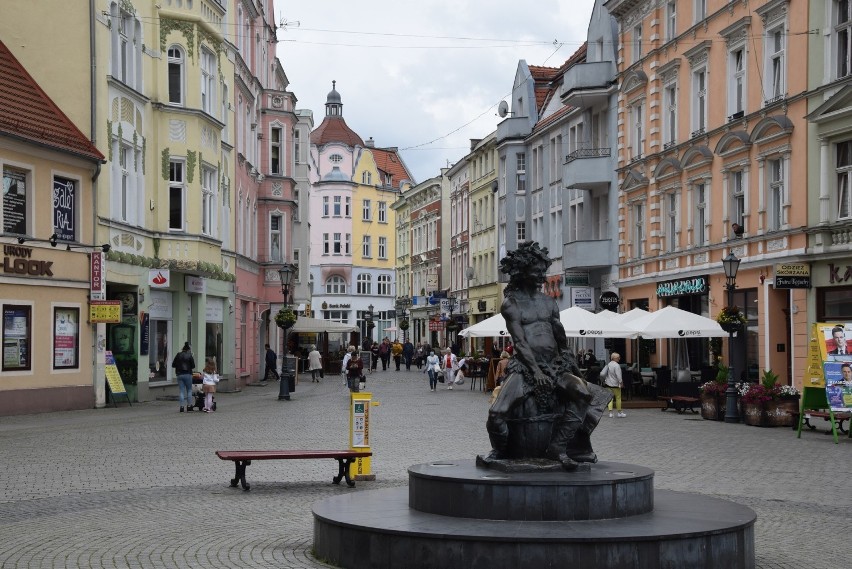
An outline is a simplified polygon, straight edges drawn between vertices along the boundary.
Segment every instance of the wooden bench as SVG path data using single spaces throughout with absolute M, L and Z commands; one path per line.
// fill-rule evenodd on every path
M 805 412 L 804 423 L 812 430 L 816 429 L 816 425 L 811 425 L 809 419 L 812 418 L 822 418 L 826 421 L 831 420 L 831 414 L 827 411 L 819 411 L 809 410 Z M 844 434 L 848 434 L 848 429 L 844 429 L 843 425 L 845 421 L 849 421 L 852 416 L 852 413 L 844 412 L 833 412 L 836 430 Z M 830 427 L 826 434 L 830 434 L 832 432 Z
M 658 400 L 665 401 L 666 405 L 661 411 L 665 411 L 671 408 L 682 414 L 688 409 L 693 413 L 697 413 L 694 407 L 701 403 L 698 394 L 698 382 L 673 382 L 668 385 L 668 395 L 661 395 L 657 397 Z
M 358 458 L 371 456 L 372 452 L 349 450 L 239 450 L 237 451 L 216 451 L 216 455 L 221 459 L 234 461 L 236 468 L 235 478 L 231 479 L 230 486 L 235 488 L 239 482 L 245 491 L 250 490 L 250 485 L 246 482 L 245 475 L 246 466 L 250 465 L 252 460 L 278 460 L 301 459 L 314 459 L 329 458 L 337 460 L 339 468 L 337 476 L 333 476 L 333 484 L 339 484 L 344 477 L 349 487 L 354 487 L 355 483 L 349 476 L 349 467 Z

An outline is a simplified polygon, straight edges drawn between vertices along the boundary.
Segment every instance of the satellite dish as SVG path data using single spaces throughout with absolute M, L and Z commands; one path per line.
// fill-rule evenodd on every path
M 505 100 L 501 100 L 498 106 L 498 115 L 502 118 L 506 117 L 509 113 L 509 109 L 508 104 Z

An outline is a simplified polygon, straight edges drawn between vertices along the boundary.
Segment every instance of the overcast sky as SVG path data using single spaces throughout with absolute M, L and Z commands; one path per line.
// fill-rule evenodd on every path
M 349 0 L 298 1 L 275 0 L 275 20 L 279 27 L 278 53 L 299 108 L 313 110 L 316 128 L 324 118 L 326 97 L 336 79 L 346 123 L 365 140 L 372 137 L 378 147 L 396 146 L 417 183 L 439 174 L 440 168 L 456 162 L 469 152 L 470 138 L 483 138 L 497 128 L 497 104 L 509 96 L 519 59 L 531 65 L 558 67 L 585 41 L 593 0 L 539 0 L 526 4 L 504 0 L 366 0 L 360 3 Z

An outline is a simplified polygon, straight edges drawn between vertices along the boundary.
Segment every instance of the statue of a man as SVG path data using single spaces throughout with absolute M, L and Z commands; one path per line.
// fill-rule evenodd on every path
M 542 293 L 540 289 L 551 261 L 547 251 L 534 242 L 525 242 L 501 260 L 501 271 L 510 276 L 501 310 L 514 345 L 514 357 L 508 367 L 506 380 L 489 412 L 487 427 L 493 451 L 481 460 L 485 465 L 497 460 L 524 458 L 545 458 L 560 462 L 566 470 L 575 470 L 580 462 L 596 462 L 597 458 L 591 447 L 589 436 L 599 420 L 612 393 L 581 378 L 573 355 L 569 349 L 565 332 L 560 320 L 558 306 L 554 299 Z

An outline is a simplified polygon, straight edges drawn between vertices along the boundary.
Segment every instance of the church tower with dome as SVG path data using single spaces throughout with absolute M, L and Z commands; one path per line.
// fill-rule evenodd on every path
M 325 104 L 325 116 L 322 122 L 311 134 L 310 163 L 310 217 L 311 229 L 310 278 L 312 293 L 311 309 L 314 317 L 358 326 L 362 338 L 380 340 L 386 336 L 392 339 L 403 335 L 392 328 L 397 324 L 392 312 L 397 294 L 395 280 L 396 240 L 394 211 L 391 206 L 400 193 L 415 183 L 395 147 L 377 148 L 371 138 L 366 141 L 347 125 L 343 116 L 342 99 L 334 80 Z M 367 317 L 372 305 L 372 319 Z M 372 321 L 375 327 L 368 327 L 368 321 Z

